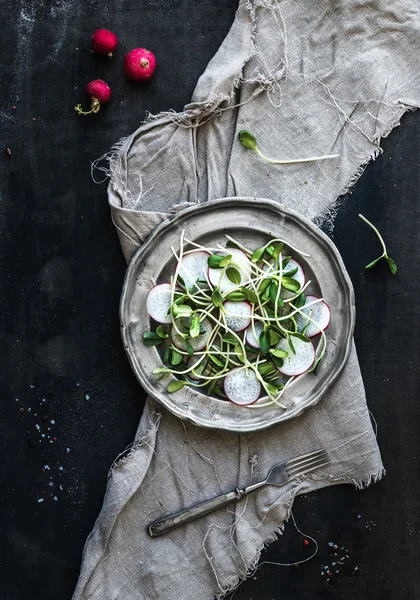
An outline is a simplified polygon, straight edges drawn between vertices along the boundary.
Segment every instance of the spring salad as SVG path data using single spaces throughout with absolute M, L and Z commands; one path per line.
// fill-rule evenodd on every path
M 310 284 L 296 255 L 309 256 L 282 239 L 270 239 L 262 248 L 249 249 L 229 235 L 225 246 L 207 247 L 186 239 L 184 230 L 180 238 L 179 250 L 172 249 L 177 264 L 170 281 L 155 284 L 148 292 L 146 304 L 151 321 L 151 330 L 143 332 L 143 343 L 148 346 L 158 346 L 164 364 L 153 372 L 157 379 L 173 376 L 167 386 L 168 393 L 175 392 L 185 386 L 202 389 L 205 394 L 225 399 L 237 405 L 254 405 L 260 407 L 274 404 L 285 409 L 280 397 L 294 379 L 306 373 L 315 371 L 326 352 L 327 342 L 325 332 L 330 320 L 330 309 L 324 299 L 305 293 Z M 318 335 L 319 342 L 315 347 L 311 339 Z

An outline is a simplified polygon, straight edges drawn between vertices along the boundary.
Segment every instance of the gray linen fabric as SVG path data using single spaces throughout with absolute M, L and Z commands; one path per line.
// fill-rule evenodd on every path
M 191 103 L 180 113 L 169 112 L 150 118 L 131 136 L 119 142 L 111 158 L 109 202 L 127 261 L 155 226 L 181 205 L 226 196 L 271 197 L 313 219 L 325 218 L 337 197 L 356 181 L 368 161 L 380 152 L 379 140 L 390 132 L 406 109 L 418 106 L 420 94 L 420 7 L 417 0 L 317 0 L 242 0 L 230 32 L 198 83 Z M 203 429 L 176 419 L 149 397 L 131 451 L 112 467 L 103 508 L 85 546 L 81 574 L 73 600 L 210 600 L 229 591 L 254 570 L 264 544 L 275 539 L 289 515 L 295 496 L 330 484 L 349 482 L 361 487 L 383 476 L 383 467 L 367 409 L 356 353 L 354 347 L 342 374 L 320 403 L 295 420 L 258 434 L 242 435 Z M 146 524 L 158 516 L 258 479 L 278 460 L 323 446 L 330 450 L 331 466 L 280 489 L 266 487 L 239 503 L 152 541 L 146 534 Z M 236 133 L 243 128 L 253 131 L 264 154 L 278 158 L 292 158 L 337 153 L 340 159 L 287 166 L 269 165 L 239 144 Z

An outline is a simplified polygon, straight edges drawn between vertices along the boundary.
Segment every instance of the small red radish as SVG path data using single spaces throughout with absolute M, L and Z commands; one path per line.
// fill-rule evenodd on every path
M 102 80 L 98 79 L 90 82 L 86 85 L 85 90 L 86 95 L 91 99 L 91 111 L 83 111 L 81 104 L 75 105 L 75 109 L 79 114 L 88 115 L 94 113 L 98 113 L 100 109 L 101 104 L 106 104 L 110 102 L 112 94 L 111 90 L 107 83 Z
M 111 58 L 112 58 L 118 44 L 118 39 L 116 35 L 112 31 L 105 29 L 99 29 L 94 32 L 91 40 L 91 44 L 94 51 L 99 54 L 106 55 Z
M 250 304 L 246 301 L 235 302 L 231 301 L 226 301 L 223 305 L 227 327 L 235 332 L 240 332 L 246 329 L 249 325 L 251 321 L 252 308 Z M 232 315 L 241 315 L 239 316 L 230 316 Z
M 310 338 L 317 336 L 328 327 L 330 320 L 331 312 L 329 307 L 326 302 L 315 296 L 310 295 L 306 297 L 306 303 L 301 310 L 304 314 L 300 313 L 295 316 L 296 322 L 298 326 L 298 330 L 301 331 L 308 322 L 308 325 L 305 331 L 305 335 Z M 305 315 L 308 315 L 315 322 L 308 321 Z M 309 304 L 311 306 L 305 306 Z
M 240 368 L 230 371 L 224 380 L 224 392 L 230 401 L 235 404 L 243 406 L 249 405 L 255 403 L 259 398 L 261 391 L 261 385 L 253 370 L 248 369 L 248 375 L 245 369 Z
M 156 58 L 152 52 L 144 48 L 135 48 L 126 55 L 124 59 L 123 67 L 126 74 L 129 79 L 136 82 L 144 82 L 149 80 L 153 75 L 156 68 Z
M 170 283 L 167 282 L 158 284 L 151 288 L 146 299 L 146 308 L 150 317 L 156 321 L 163 324 L 169 324 L 172 320 L 168 312 L 171 305 L 172 287 Z
M 279 371 L 285 375 L 290 376 L 296 376 L 301 375 L 307 371 L 313 364 L 315 359 L 315 350 L 313 344 L 310 342 L 306 342 L 293 336 L 292 341 L 295 352 L 294 354 L 291 350 L 286 339 L 280 340 L 276 347 L 289 353 L 288 356 L 283 359 L 283 366 L 279 368 Z

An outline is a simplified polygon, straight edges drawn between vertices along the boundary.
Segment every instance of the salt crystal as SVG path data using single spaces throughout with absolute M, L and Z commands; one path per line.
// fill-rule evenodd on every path
M 41 434 L 41 437 L 44 438 L 45 438 L 45 434 Z
M 357 518 L 360 519 L 361 517 L 361 515 L 357 515 Z
M 45 464 L 44 467 L 45 470 L 50 470 L 50 468 L 48 464 Z
M 49 486 L 52 487 L 53 487 L 54 483 L 51 481 L 50 483 L 49 481 Z
M 331 547 L 333 547 L 334 543 L 333 545 L 333 542 L 328 542 L 328 545 Z
M 31 412 L 31 407 L 29 407 L 28 410 L 28 412 Z
M 70 448 L 66 448 L 67 453 L 71 452 L 70 451 Z
M 64 489 L 62 484 L 60 484 L 59 487 L 60 490 L 63 490 Z
M 58 497 L 56 496 L 54 496 L 53 500 L 56 501 L 58 501 Z
M 57 467 L 59 468 L 59 470 L 63 471 L 63 467 L 61 466 Z
M 44 501 L 43 497 L 42 499 L 41 497 L 39 500 L 38 498 L 38 503 L 40 503 Z
M 55 424 L 55 420 L 53 419 L 51 420 L 50 421 L 51 424 Z
M 40 427 L 37 423 L 35 426 L 38 431 L 40 430 Z
M 87 393 L 86 395 L 86 400 L 89 400 L 90 398 L 90 397 Z

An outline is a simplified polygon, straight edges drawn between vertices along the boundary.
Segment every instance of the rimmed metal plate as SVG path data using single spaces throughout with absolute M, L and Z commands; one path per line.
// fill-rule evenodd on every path
M 132 259 L 127 271 L 121 299 L 120 312 L 123 342 L 135 374 L 145 390 L 174 414 L 201 426 L 240 432 L 258 431 L 299 416 L 303 411 L 317 403 L 342 370 L 350 350 L 355 318 L 354 292 L 340 255 L 331 240 L 311 222 L 296 212 L 270 200 L 238 197 L 211 201 L 183 210 L 157 227 Z M 226 243 L 225 233 L 229 233 L 251 249 L 259 247 L 272 238 L 280 238 L 309 254 L 311 258 L 296 257 L 303 266 L 306 277 L 313 282 L 306 292 L 324 297 L 331 309 L 331 321 L 327 330 L 328 348 L 317 374 L 306 374 L 293 381 L 282 397 L 286 410 L 273 406 L 258 408 L 258 404 L 248 407 L 239 407 L 227 401 L 208 396 L 192 387 L 185 387 L 171 395 L 165 390 L 169 380 L 156 381 L 152 373 L 154 369 L 163 365 L 156 347 L 146 347 L 142 342 L 142 332 L 150 329 L 150 321 L 146 309 L 146 296 L 154 281 L 159 282 L 168 281 L 176 263 L 170 247 L 179 248 L 180 233 L 184 228 L 186 238 L 207 246 Z

